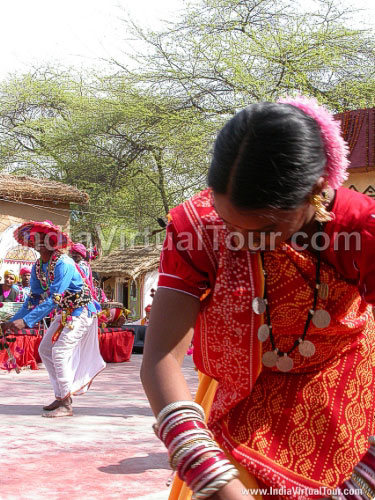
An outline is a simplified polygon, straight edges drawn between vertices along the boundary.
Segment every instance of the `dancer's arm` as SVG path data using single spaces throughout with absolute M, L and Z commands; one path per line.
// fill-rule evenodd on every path
M 142 383 L 155 415 L 159 413 L 161 409 L 172 402 L 182 400 L 192 400 L 191 394 L 181 370 L 181 365 L 191 341 L 196 320 L 200 307 L 200 300 L 187 294 L 173 290 L 159 288 L 154 298 L 149 325 L 147 329 L 143 361 L 141 369 L 141 377 Z M 215 500 L 243 500 L 242 490 L 243 486 L 239 480 L 233 480 L 210 499 Z
M 183 360 L 192 338 L 194 326 L 200 306 L 200 300 L 187 294 L 169 289 L 159 288 L 156 293 L 153 303 L 150 320 L 146 335 L 143 360 L 141 370 L 141 379 L 155 416 L 168 404 L 174 401 L 192 399 L 189 389 L 180 368 Z

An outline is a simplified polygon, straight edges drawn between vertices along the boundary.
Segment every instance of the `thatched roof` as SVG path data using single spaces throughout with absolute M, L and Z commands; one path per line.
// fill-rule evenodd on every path
M 12 200 L 21 200 L 58 201 L 68 203 L 73 203 L 84 204 L 88 202 L 89 196 L 84 192 L 75 187 L 59 182 L 26 176 L 18 176 L 6 174 L 0 174 L 0 198 Z
M 100 258 L 92 262 L 91 266 L 93 271 L 100 273 L 101 277 L 110 277 L 108 276 L 125 277 L 134 279 L 143 274 L 158 268 L 161 250 L 160 246 L 149 245 L 151 246 L 136 246 L 127 248 L 123 250 L 116 250 L 107 255 Z

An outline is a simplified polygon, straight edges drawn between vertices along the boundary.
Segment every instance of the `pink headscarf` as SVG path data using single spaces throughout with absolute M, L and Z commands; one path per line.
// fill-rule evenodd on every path
M 71 246 L 70 250 L 75 252 L 79 254 L 84 258 L 86 258 L 87 252 L 86 248 L 83 244 L 79 243 L 75 243 Z

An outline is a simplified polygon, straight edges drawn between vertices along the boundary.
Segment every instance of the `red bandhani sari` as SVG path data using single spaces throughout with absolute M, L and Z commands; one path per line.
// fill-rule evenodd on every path
M 331 247 L 325 252 L 320 274 L 322 282 L 329 284 L 329 297 L 325 300 L 318 298 L 317 309 L 325 309 L 331 316 L 330 326 L 318 329 L 311 323 L 306 338 L 315 344 L 316 352 L 311 358 L 303 358 L 296 349 L 291 353 L 295 365 L 291 372 L 285 373 L 261 365 L 262 352 L 272 350 L 268 340 L 262 344 L 257 340 L 257 331 L 263 318 L 253 313 L 251 305 L 254 297 L 263 295 L 263 277 L 259 255 L 248 251 L 235 251 L 228 247 L 227 232 L 212 206 L 208 189 L 172 211 L 172 219 L 161 260 L 159 285 L 203 298 L 194 334 L 194 361 L 200 371 L 219 381 L 208 424 L 222 448 L 258 479 L 260 484 L 273 488 L 272 497 L 307 499 L 329 496 L 325 488 L 335 488 L 348 478 L 369 447 L 367 437 L 375 432 L 375 336 L 372 310 L 358 291 L 366 292 L 366 284 L 373 279 L 372 269 L 362 268 L 359 273 L 347 264 L 369 262 L 364 254 L 357 257 L 350 248 L 345 256 L 340 249 L 334 254 Z M 313 298 L 316 281 L 316 256 L 307 251 L 298 252 L 286 243 L 282 248 L 264 254 L 269 305 L 276 347 L 286 352 L 302 333 Z M 330 235 L 342 227 L 341 214 L 348 209 L 345 199 L 348 190 L 339 190 L 335 205 L 337 212 L 336 223 L 327 223 L 326 232 Z M 372 228 L 365 226 L 367 238 Z M 346 277 L 341 274 L 347 268 Z

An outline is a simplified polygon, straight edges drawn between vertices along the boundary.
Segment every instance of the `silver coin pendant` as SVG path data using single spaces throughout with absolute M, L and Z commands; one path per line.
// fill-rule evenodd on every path
M 276 366 L 277 361 L 279 356 L 273 351 L 268 351 L 264 353 L 262 357 L 262 361 L 264 365 L 265 366 L 270 368 Z
M 262 342 L 266 341 L 268 338 L 270 333 L 270 329 L 268 325 L 266 324 L 264 324 L 259 327 L 257 334 L 259 341 Z
M 307 340 L 304 341 L 300 343 L 298 348 L 301 355 L 305 357 L 310 357 L 314 355 L 316 350 L 315 346 L 311 341 Z
M 279 371 L 284 372 L 288 372 L 292 369 L 294 364 L 292 358 L 286 355 L 279 357 L 278 358 L 276 365 Z
M 317 309 L 314 313 L 312 317 L 312 321 L 314 325 L 318 328 L 324 328 L 328 327 L 331 321 L 331 319 L 330 314 L 326 311 L 322 309 Z
M 255 297 L 252 302 L 252 308 L 255 313 L 259 315 L 263 314 L 266 310 L 266 300 L 260 297 Z

